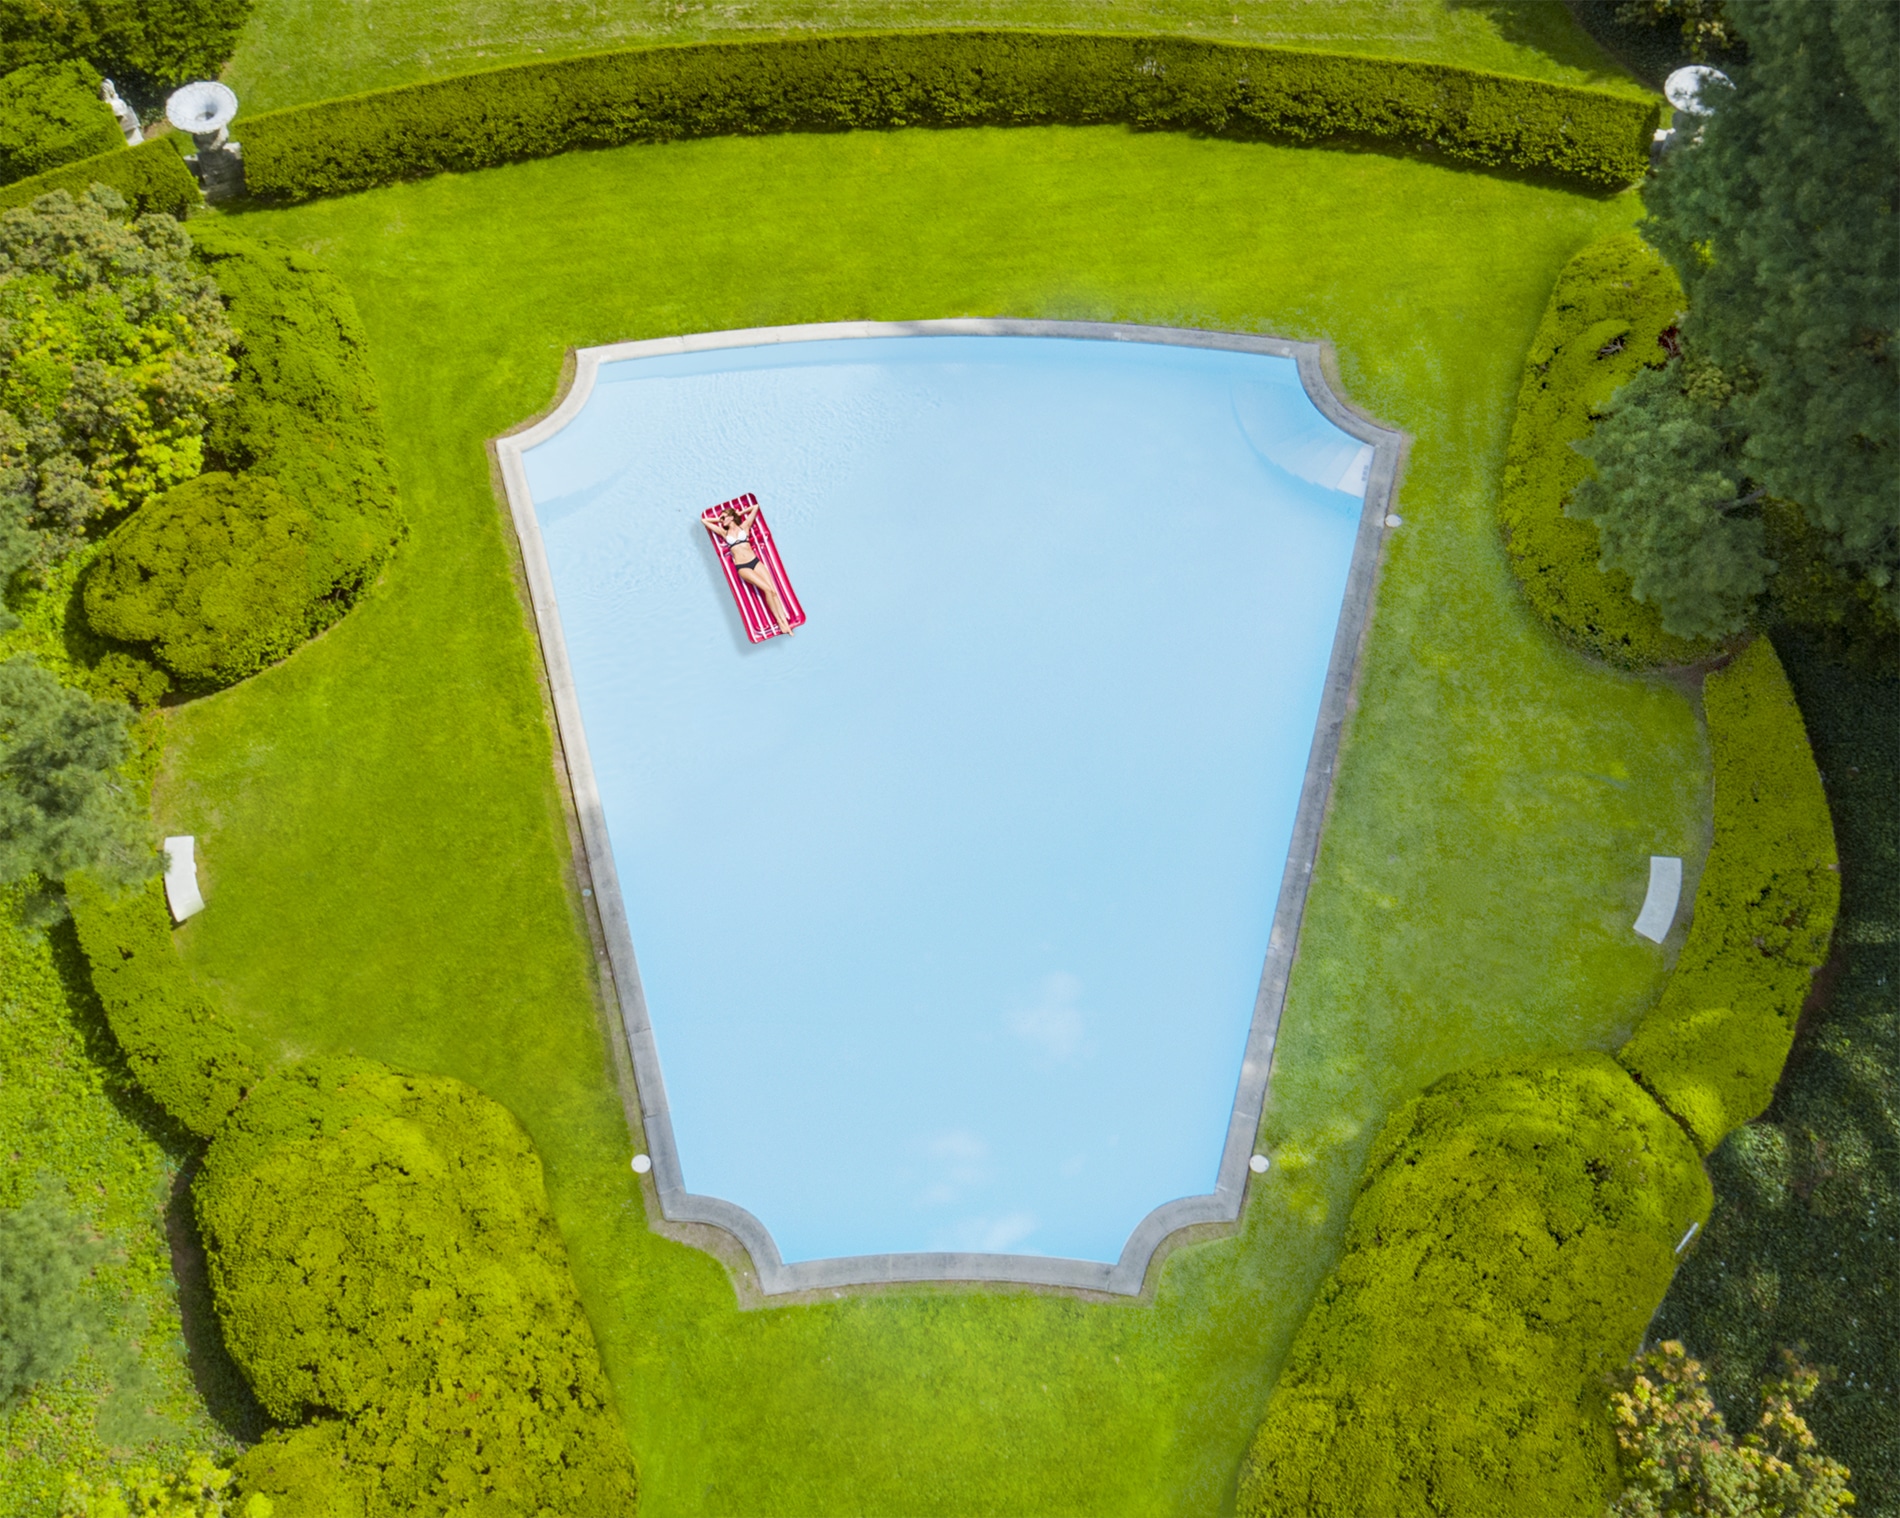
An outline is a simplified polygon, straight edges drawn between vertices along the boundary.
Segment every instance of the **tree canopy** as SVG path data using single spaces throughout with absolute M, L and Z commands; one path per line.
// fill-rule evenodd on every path
M 1587 448 L 1599 475 L 1576 492 L 1572 510 L 1599 525 L 1607 563 L 1630 572 L 1638 597 L 1656 603 L 1671 630 L 1733 631 L 1775 570 L 1800 571 L 1792 557 L 1818 555 L 1865 605 L 1891 619 L 1900 615 L 1900 380 L 1893 346 L 1900 310 L 1900 7 L 1869 0 L 1816 5 L 1797 0 L 1730 0 L 1728 12 L 1750 49 L 1731 86 L 1704 92 L 1712 111 L 1666 159 L 1648 190 L 1645 235 L 1675 264 L 1688 296 L 1681 362 L 1625 391 Z M 1761 524 L 1783 502 L 1797 520 L 1763 549 Z
M 1821 1451 L 1800 1410 L 1819 1390 L 1821 1375 L 1784 1349 L 1784 1374 L 1761 1384 L 1756 1425 L 1737 1440 L 1713 1402 L 1702 1366 L 1686 1355 L 1683 1344 L 1669 1340 L 1637 1358 L 1621 1377 L 1609 1400 L 1625 1485 L 1610 1518 L 1662 1518 L 1669 1514 L 1719 1514 L 1731 1518 L 1844 1518 L 1853 1503 L 1847 1467 Z
M 78 1224 L 49 1192 L 42 1191 L 17 1208 L 0 1213 L 0 1410 L 37 1383 L 54 1379 L 63 1373 L 87 1340 L 94 1313 L 81 1295 L 95 1252 L 79 1234 Z
M 233 339 L 215 283 L 192 264 L 190 239 L 176 220 L 153 213 L 128 223 L 123 198 L 101 185 L 78 201 L 59 191 L 0 215 L 0 514 L 37 528 L 41 561 L 70 552 L 93 520 L 134 508 L 149 496 L 201 473 L 207 409 L 228 392 Z
M 252 0 L 0 0 L 0 73 L 27 64 L 83 58 L 103 73 L 137 76 L 158 85 L 174 85 L 196 78 L 215 78 L 232 51 Z

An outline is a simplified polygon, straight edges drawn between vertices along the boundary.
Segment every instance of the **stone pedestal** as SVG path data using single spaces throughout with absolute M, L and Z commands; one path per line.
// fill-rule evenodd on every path
M 241 144 L 228 139 L 221 128 L 217 133 L 194 136 L 199 151 L 184 160 L 200 184 L 207 201 L 213 203 L 243 196 L 246 190 Z

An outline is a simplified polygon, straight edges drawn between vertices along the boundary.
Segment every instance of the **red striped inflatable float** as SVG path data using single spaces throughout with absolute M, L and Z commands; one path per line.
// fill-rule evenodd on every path
M 716 524 L 723 512 L 754 513 L 747 534 L 750 545 L 775 584 L 792 629 L 802 626 L 807 619 L 790 581 L 755 495 L 748 493 L 703 511 L 700 519 L 713 538 L 727 582 L 737 604 L 750 642 L 760 643 L 781 633 L 761 590 L 742 578 L 733 563 L 732 547 L 727 544 L 724 530 Z

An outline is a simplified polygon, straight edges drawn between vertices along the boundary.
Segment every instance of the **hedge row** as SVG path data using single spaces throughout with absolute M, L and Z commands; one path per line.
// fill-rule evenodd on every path
M 118 147 L 94 157 L 82 159 L 0 188 L 0 209 L 28 205 L 39 196 L 60 189 L 79 198 L 92 183 L 104 184 L 122 193 L 135 215 L 158 211 L 182 219 L 204 204 L 198 185 L 172 142 L 165 137 L 130 148 Z
M 216 220 L 191 225 L 199 257 L 217 281 L 238 337 L 233 396 L 212 415 L 205 451 L 217 468 L 145 505 L 113 532 L 86 577 L 82 605 L 93 629 L 123 643 L 141 645 L 187 688 L 214 688 L 238 681 L 282 657 L 342 616 L 386 559 L 402 529 L 365 339 L 349 292 L 307 254 L 249 241 Z
M 1660 108 L 1651 102 L 1439 64 L 1176 38 L 972 30 L 710 43 L 620 51 L 476 73 L 252 117 L 242 129 L 248 187 L 253 195 L 290 200 L 346 193 L 403 180 L 592 147 L 713 135 L 910 126 L 1109 122 L 1306 142 L 1344 140 L 1396 145 L 1470 162 L 1618 189 L 1641 178 Z
M 1670 982 L 1617 1057 L 1688 1129 L 1706 1154 L 1730 1131 L 1764 1112 L 1774 1094 L 1814 972 L 1826 958 L 1840 896 L 1835 840 L 1825 795 L 1794 694 L 1769 641 L 1759 637 L 1738 658 L 1705 680 L 1704 701 L 1714 762 L 1714 839 L 1696 896 L 1690 929 Z
M 1628 574 L 1599 569 L 1600 543 L 1595 525 L 1565 515 L 1565 502 L 1590 467 L 1573 445 L 1590 434 L 1596 416 L 1614 393 L 1645 366 L 1658 367 L 1669 357 L 1663 341 L 1687 303 L 1671 266 L 1631 232 L 1588 245 L 1562 270 L 1526 362 L 1500 493 L 1500 517 L 1509 556 L 1532 608 L 1567 642 L 1623 668 L 1689 662 L 1712 651 L 1709 645 L 1667 634 L 1654 607 L 1633 600 Z
M 0 184 L 7 184 L 75 160 L 125 148 L 115 116 L 99 95 L 99 75 L 85 63 L 73 61 L 59 64 L 31 64 L 0 76 Z
M 124 1052 L 133 1076 L 155 1101 L 192 1133 L 208 1138 L 261 1076 L 256 1055 L 196 990 L 171 941 L 170 920 L 159 881 L 119 896 L 78 871 L 66 877 L 66 898 L 108 1022 Z
M 302 1425 L 269 1436 L 237 1464 L 245 1489 L 272 1497 L 279 1518 L 327 1518 L 334 1513 L 632 1514 L 638 1498 L 635 1474 L 545 1195 L 540 1165 L 525 1133 L 505 1109 L 456 1080 L 400 1075 L 370 1061 L 342 1058 L 312 1061 L 262 1083 L 217 1135 L 193 1190 L 225 1341 L 273 1418 Z
M 1676 1124 L 1607 1055 L 1584 1054 L 1476 1067 L 1447 1077 L 1394 1113 L 1375 1142 L 1348 1221 L 1343 1254 L 1301 1327 L 1243 1468 L 1237 1510 L 1250 1518 L 1349 1518 L 1508 1513 L 1515 1518 L 1569 1518 L 1603 1511 L 1616 1491 L 1615 1448 L 1602 1407 L 1604 1374 L 1627 1359 L 1670 1282 L 1676 1246 L 1691 1222 L 1706 1218 L 1713 1199 L 1696 1151 Z

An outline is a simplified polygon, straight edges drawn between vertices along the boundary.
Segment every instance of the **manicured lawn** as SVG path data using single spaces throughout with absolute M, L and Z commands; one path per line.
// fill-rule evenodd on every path
M 814 34 L 899 27 L 998 26 L 1175 33 L 1457 63 L 1508 73 L 1643 93 L 1641 88 L 1607 58 L 1555 0 L 1194 0 L 726 0 L 377 0 L 371 4 L 340 5 L 324 0 L 258 0 L 225 75 L 249 111 L 266 110 L 471 70 L 609 48 L 752 35 Z
M 247 228 L 317 250 L 351 284 L 370 331 L 412 535 L 374 595 L 322 641 L 234 691 L 177 710 L 157 807 L 164 829 L 200 834 L 210 905 L 179 937 L 261 1046 L 283 1055 L 346 1049 L 467 1079 L 509 1105 L 531 1129 L 644 1476 L 646 1513 L 1214 1513 L 1230 1500 L 1237 1462 L 1310 1294 L 1329 1263 L 1366 1144 L 1390 1105 L 1449 1069 L 1496 1054 L 1614 1044 L 1657 991 L 1665 956 L 1630 935 L 1651 851 L 1701 857 L 1708 772 L 1692 705 L 1673 687 L 1588 668 L 1534 626 L 1513 590 L 1494 531 L 1495 486 L 1520 364 L 1558 267 L 1581 243 L 1634 220 L 1638 207 L 1399 159 L 1091 128 L 730 139 L 583 154 L 244 217 Z M 578 909 L 537 670 L 482 442 L 550 405 L 568 346 L 752 324 L 961 314 L 1127 319 L 1331 337 L 1352 398 L 1416 438 L 1283 1032 L 1266 1127 L 1281 1161 L 1255 1192 L 1239 1235 L 1177 1250 L 1151 1304 L 1100 1303 L 1013 1289 L 913 1288 L 741 1312 L 719 1263 L 647 1232 Z

